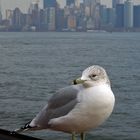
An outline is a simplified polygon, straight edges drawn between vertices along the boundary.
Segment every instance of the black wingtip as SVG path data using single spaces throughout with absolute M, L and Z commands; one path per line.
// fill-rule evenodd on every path
M 11 134 L 14 134 L 23 132 L 28 130 L 32 128 L 30 125 L 30 122 L 27 123 L 22 127 L 13 131 L 11 131 Z

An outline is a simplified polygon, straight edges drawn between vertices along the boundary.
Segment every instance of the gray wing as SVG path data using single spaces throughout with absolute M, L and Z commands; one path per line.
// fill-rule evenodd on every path
M 52 96 L 48 102 L 48 105 L 49 109 L 53 109 L 61 107 L 67 104 L 73 100 L 75 100 L 77 96 L 78 90 L 74 87 L 76 86 L 70 86 L 59 90 L 57 93 Z
M 69 113 L 74 107 L 77 103 L 78 102 L 77 99 L 78 92 L 79 92 L 76 85 L 72 85 L 72 86 L 67 87 L 60 90 L 58 92 L 52 96 L 48 102 L 48 103 L 36 117 L 31 121 L 30 126 L 34 127 L 37 126 L 42 128 L 46 128 L 48 127 L 48 123 L 51 119 L 60 117 L 65 115 Z

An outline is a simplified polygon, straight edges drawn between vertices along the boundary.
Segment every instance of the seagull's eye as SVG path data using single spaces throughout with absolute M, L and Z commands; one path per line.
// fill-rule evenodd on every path
M 91 76 L 92 78 L 96 77 L 96 74 L 92 74 Z

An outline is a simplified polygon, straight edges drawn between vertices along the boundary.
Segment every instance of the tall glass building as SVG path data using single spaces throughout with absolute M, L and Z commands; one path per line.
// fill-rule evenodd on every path
M 44 0 L 44 8 L 51 7 L 56 7 L 57 3 L 57 1 L 55 0 Z
M 116 8 L 116 5 L 119 4 L 121 4 L 125 1 L 123 0 L 112 0 L 112 7 L 115 8 Z
M 116 19 L 115 26 L 118 28 L 123 28 L 124 26 L 124 4 L 117 4 L 116 7 L 116 12 L 115 10 L 116 14 Z
M 140 5 L 135 5 L 134 8 L 134 26 L 135 28 L 139 28 L 140 26 Z
M 125 28 L 129 28 L 133 27 L 133 4 L 132 0 L 127 0 L 124 5 L 124 26 Z
M 75 3 L 75 0 L 66 0 L 66 5 L 70 6 L 70 5 Z

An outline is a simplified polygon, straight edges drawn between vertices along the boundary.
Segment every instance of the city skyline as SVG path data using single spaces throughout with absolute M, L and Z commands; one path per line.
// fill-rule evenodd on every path
M 6 18 L 0 16 L 0 30 L 3 31 L 82 31 L 95 30 L 118 31 L 125 31 L 129 30 L 134 31 L 140 31 L 140 17 L 138 16 L 140 12 L 140 4 L 137 5 L 133 3 L 135 1 L 129 0 L 124 1 L 122 0 L 112 0 L 113 4 L 113 6 L 110 2 L 111 6 L 107 5 L 107 3 L 102 3 L 106 1 L 104 0 L 103 2 L 99 0 L 83 1 L 79 0 L 74 2 L 74 0 L 72 1 L 67 1 L 66 6 L 65 8 L 64 5 L 64 1 L 61 0 L 57 0 L 57 2 L 59 1 L 59 5 L 56 4 L 56 0 L 48 0 L 44 0 L 44 6 L 43 3 L 39 3 L 39 0 L 24 0 L 24 2 L 22 3 L 18 1 L 15 6 L 14 9 L 11 8 L 12 4 L 6 11 Z M 63 5 L 64 8 L 60 8 L 60 4 Z M 24 4 L 24 9 L 22 10 L 21 8 Z M 80 2 L 82 2 L 81 6 Z M 27 2 L 29 3 L 24 3 Z M 25 12 L 22 11 L 24 10 Z
M 43 6 L 43 0 L 21 0 L 23 1 L 15 0 L 10 0 L 12 1 L 6 0 L 0 0 L 1 7 L 1 11 L 4 18 L 5 16 L 5 10 L 8 9 L 14 10 L 16 7 L 19 7 L 23 13 L 26 13 L 28 10 L 28 6 L 29 8 L 30 3 L 34 2 L 39 1 L 39 7 L 42 8 Z M 107 7 L 111 7 L 112 5 L 112 0 L 101 0 L 101 3 L 107 5 Z M 62 7 L 65 5 L 65 0 L 56 0 L 60 2 Z M 140 0 L 131 0 L 135 3 L 133 4 L 140 4 Z

